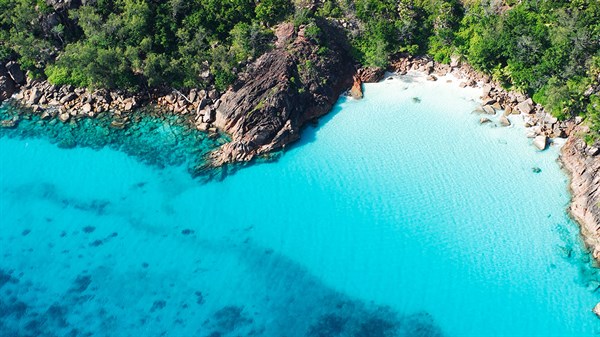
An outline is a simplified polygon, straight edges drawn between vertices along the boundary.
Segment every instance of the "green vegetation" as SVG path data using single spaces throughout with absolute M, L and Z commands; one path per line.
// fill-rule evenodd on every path
M 223 90 L 247 63 L 271 48 L 274 26 L 283 20 L 292 20 L 296 26 L 305 25 L 305 37 L 319 43 L 322 37 L 316 18 L 335 20 L 346 27 L 354 56 L 362 65 L 385 67 L 397 53 L 427 54 L 440 62 L 449 62 L 451 57 L 460 57 L 506 86 L 526 92 L 560 119 L 582 114 L 594 130 L 600 130 L 600 99 L 597 93 L 600 71 L 600 0 L 255 0 L 95 0 L 77 8 L 57 11 L 52 7 L 54 0 L 0 0 L 0 60 L 16 59 L 34 76 L 47 76 L 52 83 L 80 86 L 140 90 L 146 87 L 205 87 L 212 84 Z M 298 65 L 300 76 L 317 76 L 310 61 Z M 325 57 L 330 54 L 326 45 L 320 45 L 318 56 Z M 590 139 L 600 139 L 595 132 Z
M 354 56 L 365 65 L 385 67 L 394 54 L 405 52 L 413 54 L 427 54 L 440 62 L 449 62 L 452 56 L 461 57 L 478 70 L 488 74 L 508 88 L 513 88 L 527 93 L 561 120 L 578 115 L 584 116 L 594 132 L 589 137 L 593 140 L 600 139 L 600 100 L 598 93 L 600 78 L 600 0 L 462 0 L 328 0 L 325 13 L 333 17 L 357 17 L 361 28 L 353 34 Z
M 223 88 L 235 78 L 235 68 L 242 66 L 248 59 L 258 56 L 270 47 L 272 32 L 264 27 L 283 19 L 284 14 L 290 10 L 290 3 L 285 0 L 262 1 L 257 4 L 252 0 L 164 0 L 104 0 L 90 1 L 88 5 L 49 15 L 55 11 L 43 0 L 0 0 L 0 58 L 5 59 L 16 56 L 23 67 L 39 75 L 46 74 L 52 83 L 80 86 L 139 90 L 143 85 L 186 87 L 207 85 L 212 79 L 199 76 L 210 70 L 217 86 Z
M 598 86 L 600 71 L 600 4 L 597 0 L 555 1 L 546 0 L 534 1 L 499 1 L 496 6 L 478 1 L 467 7 L 459 28 L 455 35 L 455 53 L 465 56 L 469 63 L 478 69 L 490 74 L 507 87 L 513 87 L 532 95 L 535 101 L 542 104 L 559 119 L 565 119 L 577 115 L 584 115 L 597 134 L 600 129 L 600 106 L 598 102 L 598 93 L 594 94 L 593 86 Z

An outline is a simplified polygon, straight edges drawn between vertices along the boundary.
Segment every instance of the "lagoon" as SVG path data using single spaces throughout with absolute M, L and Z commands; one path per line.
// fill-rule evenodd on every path
M 569 199 L 566 176 L 557 163 L 559 143 L 540 153 L 530 144 L 519 116 L 511 116 L 512 128 L 499 127 L 497 121 L 480 126 L 476 89 L 459 89 L 457 80 L 429 82 L 422 75 L 410 74 L 367 85 L 363 101 L 341 98 L 333 111 L 303 133 L 301 141 L 285 151 L 278 161 L 248 166 L 220 181 L 198 182 L 180 166 L 152 167 L 120 151 L 79 147 L 63 150 L 44 139 L 0 137 L 0 334 L 6 335 L 267 336 L 589 336 L 600 334 L 600 320 L 590 311 L 600 299 L 598 275 L 582 245 L 577 226 L 565 212 Z

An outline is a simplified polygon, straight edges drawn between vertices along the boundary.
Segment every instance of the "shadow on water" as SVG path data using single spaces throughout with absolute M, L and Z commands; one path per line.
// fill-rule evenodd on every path
M 324 126 L 332 121 L 343 109 L 341 105 L 351 99 L 345 96 L 341 96 L 330 112 L 320 118 L 313 123 L 308 123 L 302 130 L 301 135 L 299 140 L 291 144 L 287 147 L 287 151 L 292 151 L 305 145 L 315 142 L 318 138 L 318 134 L 322 128 Z

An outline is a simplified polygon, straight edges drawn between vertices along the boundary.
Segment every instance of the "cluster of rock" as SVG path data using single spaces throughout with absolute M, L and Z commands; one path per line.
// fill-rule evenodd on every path
M 139 95 L 135 96 L 127 95 L 120 92 L 111 92 L 104 90 L 91 91 L 83 88 L 75 88 L 69 85 L 63 86 L 59 86 L 53 85 L 46 81 L 41 81 L 28 79 L 26 84 L 22 88 L 14 97 L 19 103 L 29 108 L 35 113 L 40 113 L 42 119 L 58 118 L 61 122 L 67 122 L 72 118 L 77 118 L 94 117 L 103 112 L 110 111 L 117 117 L 122 117 L 122 120 L 116 119 L 113 123 L 115 127 L 123 127 L 126 120 L 126 113 L 138 108 L 142 99 Z
M 221 104 L 220 96 L 219 92 L 215 89 L 206 90 L 202 89 L 191 89 L 185 94 L 179 91 L 175 91 L 169 94 L 156 98 L 156 105 L 160 108 L 179 115 L 189 115 L 198 130 L 216 133 L 217 129 L 213 124 L 216 118 L 216 110 Z
M 0 68 L 0 101 L 12 98 L 18 104 L 27 108 L 32 112 L 40 115 L 42 119 L 51 119 L 55 118 L 65 123 L 72 119 L 87 118 L 95 118 L 99 113 L 107 112 L 113 115 L 113 121 L 111 125 L 116 128 L 123 128 L 130 118 L 129 114 L 134 110 L 147 105 L 152 104 L 157 107 L 156 111 L 167 112 L 184 116 L 201 131 L 218 132 L 214 125 L 216 110 L 220 104 L 218 91 L 213 88 L 208 90 L 192 89 L 185 92 L 175 91 L 168 93 L 162 93 L 155 92 L 149 96 L 140 94 L 129 94 L 121 91 L 93 90 L 82 88 L 75 88 L 69 85 L 61 86 L 54 85 L 44 80 L 34 80 L 26 76 L 16 63 L 12 62 Z M 14 127 L 18 123 L 18 119 L 0 121 L 0 127 Z
M 439 76 L 450 74 L 464 80 L 458 85 L 463 88 L 468 87 L 482 87 L 483 93 L 481 97 L 483 105 L 476 111 L 485 114 L 494 115 L 503 110 L 503 115 L 498 118 L 501 126 L 511 126 L 509 115 L 523 115 L 526 127 L 530 130 L 527 136 L 534 139 L 533 144 L 540 150 L 544 150 L 549 143 L 551 138 L 566 138 L 582 120 L 578 118 L 571 121 L 560 121 L 549 113 L 539 104 L 534 103 L 532 99 L 523 93 L 505 90 L 497 83 L 493 82 L 489 76 L 481 74 L 468 65 L 460 62 L 458 58 L 453 58 L 450 64 L 438 63 L 427 57 L 413 57 L 405 55 L 392 64 L 392 69 L 400 74 L 404 74 L 411 70 L 425 72 L 428 76 L 428 80 L 436 81 Z M 482 117 L 480 121 L 483 124 L 491 121 L 486 117 Z

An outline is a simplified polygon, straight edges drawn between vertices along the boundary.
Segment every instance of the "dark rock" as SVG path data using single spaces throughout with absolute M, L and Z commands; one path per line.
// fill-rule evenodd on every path
M 9 98 L 17 91 L 16 85 L 12 78 L 11 78 L 3 67 L 0 67 L 0 102 Z
M 6 68 L 10 76 L 13 80 L 16 83 L 22 85 L 26 83 L 26 78 L 18 63 L 11 61 L 6 64 Z
M 219 98 L 219 94 L 218 91 L 213 89 L 208 92 L 208 98 L 209 98 L 214 101 L 215 100 Z
M 202 98 L 199 100 L 198 107 L 198 111 L 199 111 L 205 108 L 208 104 L 208 99 L 206 98 Z

